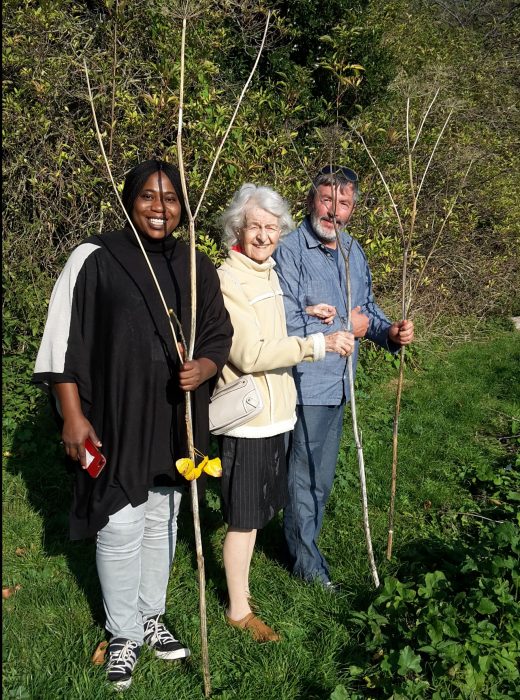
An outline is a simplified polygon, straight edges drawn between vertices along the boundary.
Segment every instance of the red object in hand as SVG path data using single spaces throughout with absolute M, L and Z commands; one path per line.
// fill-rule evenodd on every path
M 87 468 L 86 470 L 92 478 L 97 478 L 104 467 L 106 463 L 106 458 L 101 453 L 91 440 L 88 437 L 85 441 L 86 456 L 87 462 Z

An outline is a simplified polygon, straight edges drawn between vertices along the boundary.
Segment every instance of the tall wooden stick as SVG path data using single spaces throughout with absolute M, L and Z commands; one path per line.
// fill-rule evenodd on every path
M 389 561 L 392 555 L 393 543 L 396 488 L 397 476 L 398 448 L 399 423 L 402 391 L 404 380 L 404 373 L 406 350 L 404 345 L 400 349 L 400 361 L 394 413 L 392 437 L 392 455 L 391 480 L 386 557 Z M 408 235 L 404 235 L 402 231 L 403 251 L 402 278 L 401 287 L 401 317 L 404 321 L 407 316 L 406 291 L 409 248 L 413 237 L 417 212 L 417 198 L 415 191 L 412 152 L 410 144 L 410 101 L 408 97 L 406 108 L 406 128 L 407 150 L 409 185 L 412 198 L 412 208 L 410 216 L 410 222 Z M 432 101 L 421 123 L 417 137 L 413 144 L 414 148 L 427 116 L 433 104 Z M 434 100 L 438 94 L 437 90 Z
M 178 161 L 183 193 L 189 224 L 190 274 L 191 310 L 190 333 L 187 351 L 187 360 L 192 360 L 194 351 L 196 328 L 196 313 L 197 305 L 195 223 L 188 197 L 182 143 L 184 97 L 185 47 L 187 20 L 185 15 L 182 25 L 179 105 L 177 139 Z M 207 636 L 207 622 L 205 569 L 201 535 L 197 479 L 192 479 L 190 487 L 198 572 L 201 648 L 205 697 L 209 697 L 211 693 L 211 681 L 209 665 L 209 656 Z M 191 391 L 187 391 L 185 396 L 186 424 L 188 451 L 190 457 L 195 463 L 195 450 L 193 432 Z
M 134 233 L 150 271 L 169 321 L 175 348 L 181 362 L 193 359 L 196 331 L 197 288 L 196 283 L 196 249 L 195 220 L 219 157 L 228 136 L 245 94 L 255 72 L 265 44 L 271 13 L 268 14 L 261 44 L 253 68 L 241 93 L 229 125 L 218 148 L 195 213 L 192 213 L 188 197 L 182 143 L 184 99 L 185 53 L 187 22 L 189 11 L 189 2 L 185 2 L 181 41 L 181 67 L 177 143 L 179 168 L 181 183 L 189 224 L 191 316 L 189 343 L 185 340 L 180 323 L 172 310 L 167 307 L 162 291 L 134 225 L 124 207 L 116 186 L 105 151 L 97 120 L 86 62 L 84 62 L 89 97 L 97 136 L 101 150 L 116 197 Z M 205 696 L 211 696 L 211 683 L 209 667 L 209 657 L 207 639 L 207 626 L 204 561 L 201 534 L 197 482 L 191 480 L 191 498 L 198 569 L 201 642 Z M 188 451 L 191 459 L 195 461 L 195 449 L 193 431 L 191 392 L 186 392 L 186 411 L 185 415 Z M 178 343 L 173 321 L 177 323 L 182 343 Z M 184 358 L 180 353 L 179 344 L 184 348 Z M 112 111 L 114 104 L 115 79 L 113 88 Z
M 356 401 L 354 382 L 353 358 L 351 353 L 347 359 L 347 368 L 349 384 L 349 390 L 352 425 L 357 457 L 360 483 L 363 525 L 370 571 L 376 588 L 380 586 L 379 578 L 373 550 L 369 519 L 365 466 L 362 442 L 358 428 Z M 347 330 L 352 331 L 352 321 L 351 317 L 352 301 L 350 266 L 350 253 L 353 240 L 352 236 L 348 251 L 344 250 L 340 237 L 335 218 L 334 226 L 337 244 L 344 260 L 346 275 L 346 281 L 347 297 L 346 301 L 347 313 Z M 336 186 L 332 185 L 333 211 L 336 211 Z
M 115 124 L 115 102 L 116 84 L 117 62 L 117 43 L 118 35 L 117 31 L 118 9 L 118 4 L 119 0 L 116 0 L 115 5 L 113 22 L 114 26 L 113 31 L 114 35 L 113 46 L 112 82 L 111 109 L 110 133 L 108 151 L 110 157 L 112 154 L 113 139 Z
M 368 503 L 364 457 L 361 436 L 358 427 L 356 402 L 354 386 L 354 376 L 352 354 L 347 359 L 347 369 L 349 381 L 349 397 L 351 409 L 352 424 L 357 456 L 360 486 L 363 524 L 370 570 L 376 589 L 380 584 L 375 560 L 373 550 L 368 511 Z M 353 240 L 352 236 L 348 251 L 344 250 L 337 228 L 336 222 L 334 219 L 334 227 L 337 243 L 345 264 L 347 292 L 346 306 L 347 310 L 347 331 L 352 329 L 351 313 L 352 299 L 351 288 L 350 265 L 349 257 Z M 290 140 L 301 166 L 314 189 L 317 193 L 317 189 L 314 185 L 313 180 L 300 155 L 289 133 Z M 333 209 L 335 212 L 336 192 L 337 188 L 333 187 Z
M 196 329 L 196 301 L 197 297 L 196 282 L 196 246 L 195 221 L 220 154 L 229 134 L 245 94 L 255 72 L 264 46 L 270 19 L 269 11 L 260 48 L 255 63 L 242 91 L 227 129 L 217 151 L 197 206 L 193 214 L 188 199 L 182 142 L 184 99 L 185 46 L 187 23 L 186 13 L 183 18 L 181 44 L 181 66 L 177 142 L 178 161 L 184 199 L 186 203 L 189 225 L 190 260 L 191 300 L 191 326 L 188 353 L 189 361 L 193 358 Z M 191 486 L 191 498 L 199 579 L 199 594 L 201 645 L 205 694 L 206 698 L 211 695 L 211 682 L 209 666 L 209 656 L 207 638 L 207 626 L 204 561 L 201 536 L 197 481 L 192 479 Z M 195 461 L 192 421 L 191 392 L 186 392 L 186 420 L 188 449 L 190 458 Z
M 438 89 L 422 117 L 418 131 L 412 145 L 410 137 L 410 100 L 407 99 L 406 116 L 407 166 L 411 200 L 411 207 L 408 225 L 406 230 L 397 205 L 383 174 L 361 134 L 355 128 L 354 131 L 363 144 L 365 150 L 373 164 L 388 195 L 397 219 L 403 245 L 403 255 L 401 289 L 401 311 L 403 321 L 408 317 L 412 303 L 413 296 L 419 285 L 429 261 L 436 248 L 446 224 L 453 210 L 461 190 L 454 199 L 443 221 L 438 234 L 419 274 L 413 291 L 408 282 L 408 260 L 415 232 L 419 196 L 437 148 L 452 115 L 451 111 L 444 123 L 433 147 L 421 178 L 419 185 L 416 190 L 415 185 L 413 153 L 418 142 L 427 118 L 439 93 Z M 392 556 L 394 533 L 394 523 L 398 454 L 398 442 L 400 413 L 406 354 L 405 346 L 401 346 L 400 351 L 400 362 L 393 423 L 392 442 L 392 462 L 387 544 L 386 556 L 389 561 Z M 465 182 L 472 165 L 471 161 L 463 179 L 461 189 Z

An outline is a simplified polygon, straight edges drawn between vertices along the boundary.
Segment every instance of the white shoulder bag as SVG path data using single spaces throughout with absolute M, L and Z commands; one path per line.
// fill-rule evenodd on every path
M 253 376 L 248 374 L 242 376 L 213 393 L 209 406 L 209 427 L 212 434 L 219 435 L 244 424 L 251 420 L 263 410 L 263 401 L 254 380 Z

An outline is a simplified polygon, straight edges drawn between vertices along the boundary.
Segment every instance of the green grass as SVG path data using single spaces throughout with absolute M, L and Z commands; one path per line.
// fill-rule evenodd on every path
M 446 349 L 440 345 L 422 350 L 407 371 L 401 418 L 394 554 L 392 563 L 385 559 L 393 407 L 396 371 L 391 357 L 365 351 L 371 366 L 359 375 L 358 410 L 364 445 L 374 550 L 384 588 L 374 592 L 366 560 L 355 455 L 347 416 L 338 472 L 320 541 L 336 579 L 345 583 L 345 594 L 338 598 L 292 578 L 286 570 L 280 516 L 259 534 L 251 575 L 252 592 L 266 621 L 283 634 L 282 643 L 259 645 L 224 623 L 225 589 L 221 551 L 225 529 L 218 508 L 218 481 L 209 485 L 202 523 L 207 582 L 209 651 L 214 698 L 266 700 L 384 698 L 518 698 L 518 678 L 509 665 L 518 653 L 518 548 L 514 510 L 518 478 L 515 456 L 519 424 L 519 334 L 490 328 L 489 340 Z M 4 366 L 4 557 L 3 586 L 22 585 L 16 594 L 4 601 L 4 698 L 92 700 L 116 696 L 105 681 L 103 668 L 91 666 L 90 655 L 104 637 L 102 608 L 94 561 L 94 542 L 68 542 L 67 519 L 70 486 L 46 403 L 31 390 L 20 389 L 20 373 L 27 370 L 27 363 L 8 357 Z M 191 518 L 186 497 L 180 520 L 178 547 L 167 598 L 166 621 L 194 653 L 188 663 L 163 663 L 144 650 L 126 699 L 203 699 L 199 636 L 197 579 Z M 457 627 L 457 633 L 436 629 L 436 618 Z M 438 635 L 454 644 L 443 647 Z

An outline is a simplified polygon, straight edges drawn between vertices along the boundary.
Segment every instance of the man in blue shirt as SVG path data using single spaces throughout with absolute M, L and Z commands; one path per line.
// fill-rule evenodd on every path
M 317 175 L 307 197 L 308 215 L 300 226 L 282 240 L 274 254 L 280 283 L 283 291 L 288 334 L 302 336 L 318 332 L 331 333 L 347 329 L 347 282 L 344 257 L 338 246 L 337 235 L 342 249 L 348 256 L 350 271 L 351 299 L 351 325 L 356 338 L 367 337 L 392 353 L 413 341 L 413 323 L 409 320 L 391 323 L 375 301 L 372 292 L 371 276 L 367 261 L 360 245 L 344 231 L 354 210 L 358 192 L 358 179 L 355 172 L 344 166 L 324 166 Z M 335 353 L 328 353 L 321 363 L 299 363 L 293 370 L 297 393 L 297 421 L 291 437 L 288 455 L 289 503 L 284 513 L 284 530 L 294 573 L 308 581 L 316 581 L 333 590 L 327 562 L 317 545 L 325 509 L 334 478 L 342 428 L 344 407 L 349 395 L 347 359 Z M 359 342 L 352 357 L 355 374 Z

